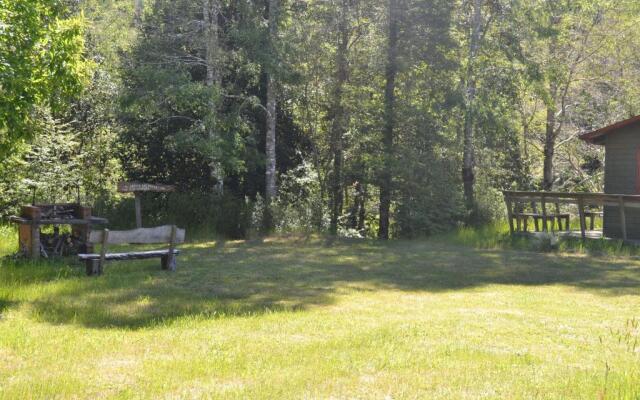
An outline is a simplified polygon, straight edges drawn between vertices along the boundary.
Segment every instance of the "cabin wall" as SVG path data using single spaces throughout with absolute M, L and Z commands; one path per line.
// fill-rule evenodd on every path
M 635 125 L 624 128 L 613 134 L 608 135 L 605 140 L 606 157 L 605 164 L 605 194 L 636 194 L 637 164 L 637 153 L 640 148 L 640 126 Z M 607 206 L 604 210 L 604 235 L 613 238 L 622 238 L 619 207 Z M 640 239 L 640 209 L 630 208 L 625 208 L 628 239 L 636 239 Z

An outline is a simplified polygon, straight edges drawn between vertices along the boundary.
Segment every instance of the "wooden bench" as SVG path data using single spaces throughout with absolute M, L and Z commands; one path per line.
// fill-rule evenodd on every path
M 534 228 L 536 232 L 540 232 L 541 230 L 539 222 L 542 221 L 543 230 L 547 230 L 547 221 L 551 221 L 551 230 L 554 231 L 554 223 L 557 222 L 558 230 L 564 230 L 568 231 L 570 228 L 570 219 L 571 215 L 568 213 L 563 213 L 560 211 L 560 207 L 558 203 L 555 204 L 555 213 L 542 213 L 538 212 L 535 203 L 531 203 L 532 212 L 527 212 L 523 211 L 524 207 L 522 204 L 518 206 L 519 210 L 514 211 L 512 215 L 516 222 L 517 230 L 527 232 L 528 230 L 528 222 L 531 217 L 534 223 Z
M 527 232 L 528 230 L 528 222 L 529 218 L 533 219 L 535 231 L 540 232 L 541 230 L 539 222 L 542 221 L 544 227 L 546 221 L 551 221 L 551 229 L 554 230 L 554 225 L 557 221 L 558 230 L 569 230 L 570 218 L 570 214 L 566 213 L 556 214 L 548 214 L 545 216 L 541 214 L 533 213 L 514 213 L 514 217 L 516 218 L 517 230 Z
M 584 213 L 585 219 L 590 219 L 589 226 L 590 224 L 590 229 L 592 232 L 595 228 L 595 221 L 596 217 L 603 218 L 603 213 L 602 211 L 592 210 L 585 210 Z
M 160 258 L 162 269 L 171 271 L 175 271 L 176 267 L 176 256 L 180 253 L 175 247 L 177 244 L 184 243 L 185 237 L 185 230 L 169 225 L 152 228 L 142 228 L 126 231 L 110 231 L 106 229 L 99 231 L 91 231 L 89 238 L 90 244 L 101 244 L 101 249 L 100 253 L 80 254 L 78 256 L 80 260 L 86 263 L 86 271 L 89 276 L 102 274 L 104 267 L 106 261 L 118 261 L 144 259 L 156 258 Z M 168 249 L 120 253 L 107 253 L 108 245 L 133 244 L 158 244 L 161 243 L 168 243 Z

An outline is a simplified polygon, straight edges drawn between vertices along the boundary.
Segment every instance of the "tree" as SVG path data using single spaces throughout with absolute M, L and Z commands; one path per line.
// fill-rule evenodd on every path
M 272 212 L 271 207 L 273 202 L 277 195 L 276 152 L 276 128 L 277 116 L 276 83 L 274 75 L 274 71 L 267 71 L 266 76 L 266 146 L 265 150 L 266 158 L 266 173 L 265 177 L 266 183 L 265 193 L 266 205 L 266 218 L 265 225 L 268 230 L 272 229 Z M 270 48 L 274 51 L 277 38 L 278 28 L 279 0 L 269 0 L 268 5 L 268 23 L 269 29 L 268 33 Z
M 474 120 L 477 84 L 476 79 L 476 66 L 482 33 L 483 26 L 482 5 L 482 0 L 473 0 L 470 23 L 468 46 L 468 55 L 465 78 L 464 109 L 463 157 L 462 176 L 466 209 L 470 215 L 474 215 L 476 211 L 474 188 L 475 179 L 474 132 Z
M 348 67 L 347 54 L 350 38 L 349 15 L 349 0 L 341 0 L 338 15 L 338 40 L 336 52 L 335 71 L 335 80 L 334 89 L 332 93 L 331 120 L 331 140 L 333 156 L 333 163 L 331 197 L 331 208 L 330 233 L 334 235 L 338 232 L 338 222 L 343 210 L 343 165 L 344 159 L 343 150 L 343 143 L 345 131 L 348 123 L 343 97 L 344 87 L 348 79 Z
M 389 239 L 390 215 L 391 202 L 393 179 L 394 137 L 394 133 L 396 122 L 396 97 L 395 93 L 396 87 L 396 79 L 398 71 L 398 51 L 399 29 L 399 0 L 389 0 L 388 5 L 388 27 L 387 60 L 385 75 L 384 108 L 383 158 L 383 162 L 380 185 L 380 198 L 379 221 L 378 237 L 381 239 Z
M 208 114 L 205 118 L 205 123 L 207 125 L 209 140 L 214 143 L 217 141 L 216 133 L 218 120 L 218 108 L 222 88 L 220 68 L 221 66 L 221 55 L 219 43 L 219 26 L 218 22 L 220 11 L 220 5 L 218 0 L 203 0 L 203 17 L 205 48 L 205 56 L 206 76 L 205 83 L 210 91 L 210 98 L 208 106 L 209 110 Z M 222 192 L 224 184 L 224 175 L 219 161 L 215 155 L 212 155 L 210 163 L 210 167 L 212 178 L 216 183 L 217 191 Z
M 137 28 L 142 26 L 142 21 L 144 6 L 144 0 L 134 0 L 134 22 Z
M 81 16 L 67 17 L 65 9 L 61 2 L 55 2 L 40 0 L 0 0 L 0 157 L 4 158 L 17 144 L 33 137 L 35 112 L 37 106 L 51 107 L 55 113 L 64 109 L 70 98 L 79 93 L 86 81 L 90 64 L 84 59 L 83 20 Z
M 521 5 L 520 18 L 520 29 L 524 30 L 522 37 L 523 61 L 532 72 L 531 92 L 543 106 L 542 118 L 543 130 L 539 136 L 542 159 L 542 179 L 541 186 L 543 190 L 552 190 L 558 186 L 556 171 L 556 159 L 558 148 L 574 139 L 580 128 L 570 135 L 567 131 L 572 119 L 579 120 L 580 118 L 571 118 L 574 99 L 583 90 L 579 82 L 587 82 L 586 77 L 592 75 L 591 67 L 595 56 L 600 53 L 610 39 L 615 37 L 616 30 L 611 26 L 606 32 L 603 28 L 607 18 L 615 18 L 611 2 L 605 0 L 585 1 L 562 1 L 540 0 Z

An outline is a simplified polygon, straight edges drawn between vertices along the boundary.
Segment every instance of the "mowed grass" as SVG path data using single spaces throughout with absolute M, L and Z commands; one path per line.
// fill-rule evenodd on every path
M 103 277 L 85 278 L 82 266 L 70 260 L 53 263 L 17 263 L 5 258 L 0 265 L 0 399 L 54 398 L 94 399 L 99 398 L 181 399 L 186 398 L 326 399 L 359 398 L 428 399 L 475 398 L 534 399 L 640 399 L 640 262 L 633 259 L 590 258 L 586 256 L 472 248 L 445 240 L 404 241 L 385 243 L 373 241 L 336 241 L 300 237 L 267 239 L 255 242 L 203 242 L 184 245 L 177 274 L 163 272 L 157 260 L 109 264 Z M 3 243 L 1 249 L 12 252 L 12 245 Z M 5 234 L 3 242 L 15 237 Z

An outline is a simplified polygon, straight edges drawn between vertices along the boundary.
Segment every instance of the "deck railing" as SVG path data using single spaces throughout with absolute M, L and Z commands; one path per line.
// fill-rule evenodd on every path
M 577 205 L 580 222 L 580 226 L 582 238 L 586 238 L 586 215 L 585 207 L 594 206 L 606 206 L 617 207 L 619 211 L 620 223 L 623 239 L 627 240 L 626 208 L 640 208 L 640 195 L 632 195 L 578 192 L 573 193 L 567 192 L 535 192 L 505 191 L 503 192 L 507 208 L 509 223 L 509 227 L 512 234 L 515 232 L 514 221 L 514 203 L 540 203 L 541 207 L 541 216 L 543 223 L 544 230 L 548 231 L 547 221 L 552 218 L 553 213 L 548 213 L 547 204 L 573 204 Z

